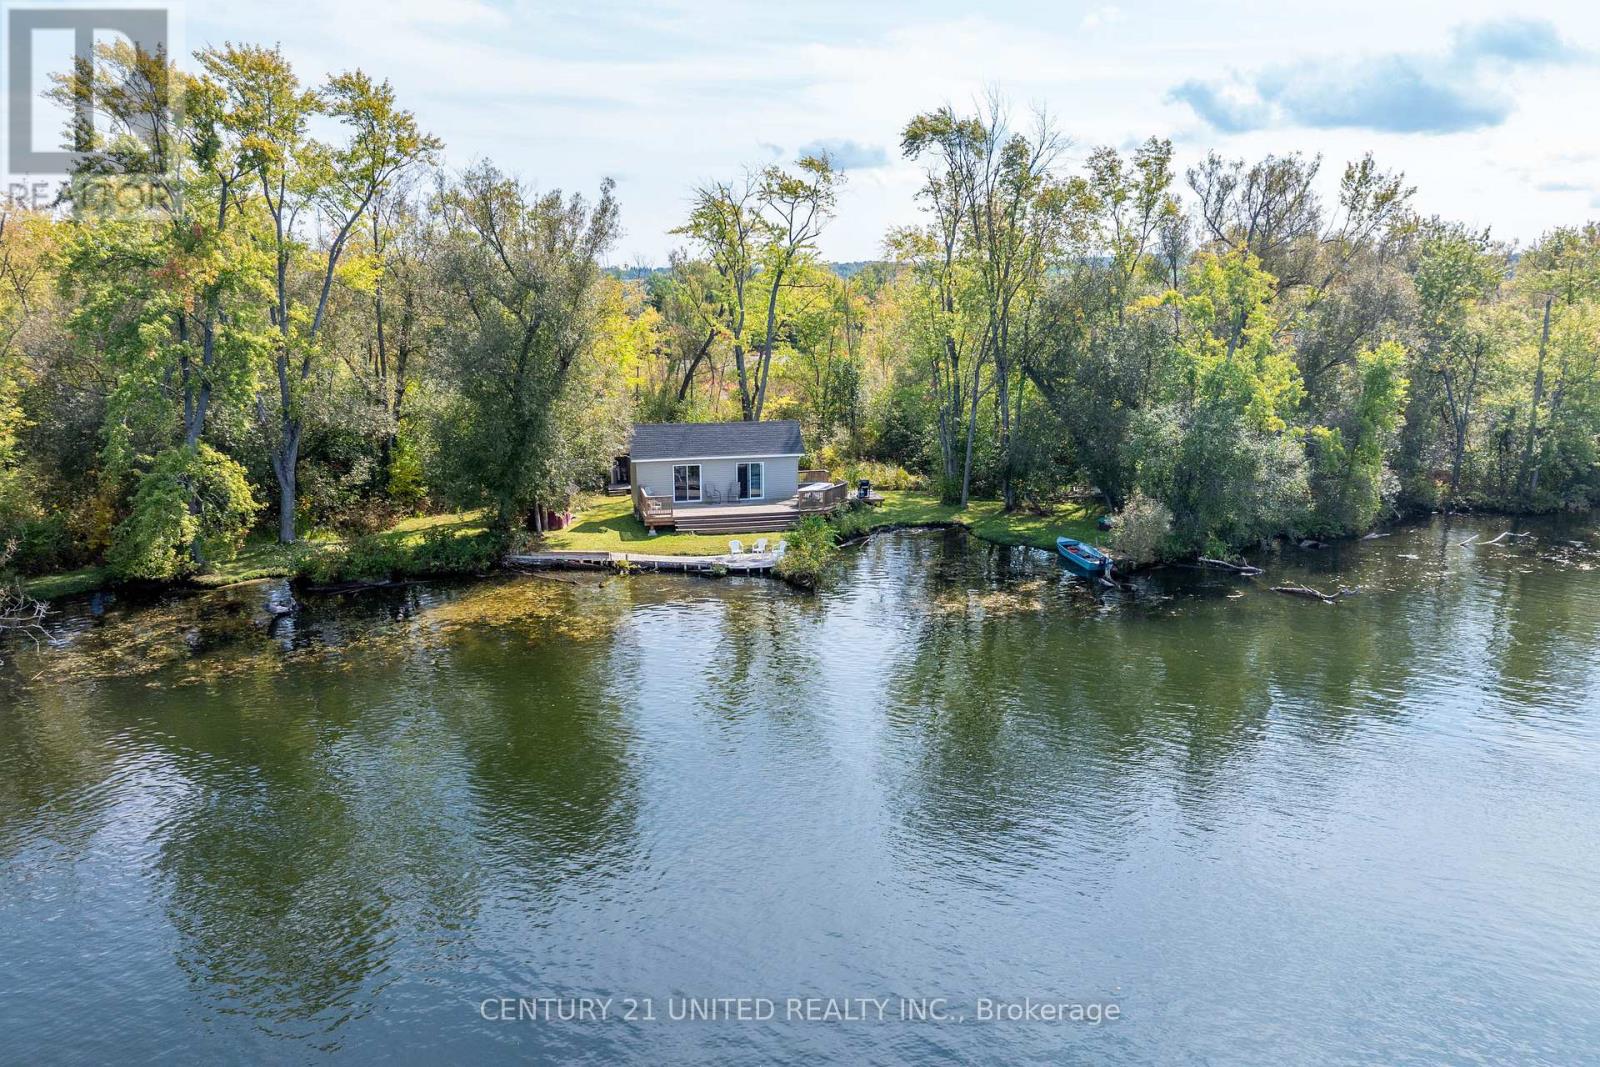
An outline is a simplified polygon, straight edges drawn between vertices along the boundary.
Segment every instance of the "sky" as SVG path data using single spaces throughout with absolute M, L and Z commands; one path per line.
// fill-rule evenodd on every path
M 1530 241 L 1549 228 L 1600 216 L 1600 5 L 1585 3 L 1242 2 L 974 3 L 807 0 L 759 3 L 628 0 L 188 0 L 180 14 L 187 49 L 230 41 L 278 42 L 307 80 L 356 66 L 393 82 L 402 103 L 446 143 L 452 169 L 486 158 L 539 188 L 593 191 L 607 175 L 617 181 L 625 233 L 611 257 L 616 265 L 664 264 L 694 186 L 825 146 L 848 172 L 837 214 L 820 243 L 826 259 L 880 258 L 886 229 L 914 221 L 922 165 L 900 158 L 899 133 L 911 116 L 947 103 L 969 110 L 988 89 L 998 89 L 1021 119 L 1042 107 L 1071 141 L 1068 165 L 1099 144 L 1130 148 L 1152 135 L 1173 140 L 1180 173 L 1211 150 L 1243 159 L 1297 151 L 1322 157 L 1329 190 L 1345 162 L 1371 151 L 1382 167 L 1406 171 L 1421 210 L 1491 227 L 1502 238 Z

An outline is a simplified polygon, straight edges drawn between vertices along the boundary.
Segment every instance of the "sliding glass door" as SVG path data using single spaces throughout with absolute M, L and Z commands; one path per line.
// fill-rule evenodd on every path
M 764 499 L 764 464 L 760 462 L 743 462 L 738 464 L 738 495 L 741 500 Z
M 701 500 L 701 467 L 698 463 L 674 466 L 674 493 L 673 498 L 675 502 L 697 502 Z

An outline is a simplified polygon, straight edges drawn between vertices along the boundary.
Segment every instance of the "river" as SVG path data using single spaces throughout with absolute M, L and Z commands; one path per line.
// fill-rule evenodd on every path
M 1096 597 L 1042 553 L 997 548 L 950 531 L 884 535 L 849 553 L 834 588 L 812 597 L 760 578 L 525 576 L 312 599 L 274 623 L 268 610 L 288 594 L 277 582 L 144 602 L 83 601 L 63 609 L 52 648 L 12 647 L 0 683 L 0 1062 L 423 1062 L 528 1059 L 582 1062 L 1578 1063 L 1600 1059 L 1600 561 L 1591 528 L 1532 524 L 1536 537 L 1483 546 L 1507 521 L 1438 519 L 1374 540 L 1266 555 L 1264 580 L 1183 569 L 1154 572 L 1123 596 Z M 1277 594 L 1267 587 L 1288 580 L 1360 590 L 1335 605 Z M 979 1017 L 1060 1007 L 1065 1019 Z

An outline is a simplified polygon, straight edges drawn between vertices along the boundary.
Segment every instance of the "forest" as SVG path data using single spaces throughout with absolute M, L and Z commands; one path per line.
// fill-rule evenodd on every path
M 1113 546 L 1136 561 L 1228 554 L 1277 535 L 1335 538 L 1433 510 L 1588 510 L 1600 496 L 1600 224 L 1576 221 L 1523 246 L 1421 210 L 1406 178 L 1367 156 L 1341 168 L 1296 153 L 1243 161 L 1214 154 L 1179 173 L 1171 143 L 1154 137 L 1132 150 L 1080 145 L 1051 117 L 1016 111 L 997 96 L 906 117 L 899 149 L 924 172 L 916 224 L 883 235 L 881 260 L 834 269 L 818 251 L 848 177 L 824 155 L 722 175 L 691 191 L 668 269 L 624 272 L 611 263 L 625 211 L 609 181 L 583 191 L 546 190 L 485 160 L 457 170 L 388 84 L 356 71 L 307 84 L 276 49 L 237 44 L 200 51 L 186 68 L 112 44 L 53 90 L 65 102 L 92 91 L 108 128 L 75 130 L 84 158 L 57 205 L 0 212 L 0 551 L 19 575 L 101 564 L 121 578 L 166 581 L 202 574 L 255 538 L 286 544 L 379 532 L 409 516 L 483 508 L 495 537 L 537 536 L 545 516 L 601 486 L 634 421 L 798 418 L 812 452 L 804 463 L 957 502 L 998 499 L 1007 511 L 1089 499 L 1115 517 Z

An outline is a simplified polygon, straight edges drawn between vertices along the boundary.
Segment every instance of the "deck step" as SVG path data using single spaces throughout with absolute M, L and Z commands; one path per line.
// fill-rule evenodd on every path
M 730 514 L 726 512 L 707 514 L 685 511 L 677 513 L 674 517 L 676 531 L 711 534 L 777 532 L 791 529 L 799 519 L 794 511 L 762 510 L 744 514 Z
M 784 522 L 726 524 L 716 525 L 687 526 L 680 523 L 676 528 L 678 532 L 705 535 L 735 535 L 761 533 L 776 533 L 788 531 L 793 528 L 794 522 Z

